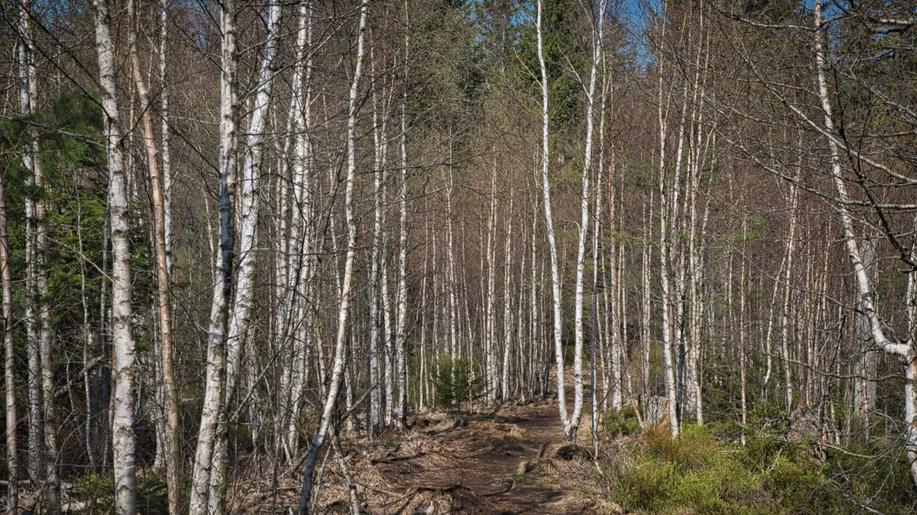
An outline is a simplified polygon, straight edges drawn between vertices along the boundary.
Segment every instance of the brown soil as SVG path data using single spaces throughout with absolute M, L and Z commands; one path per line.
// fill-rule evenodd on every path
M 412 422 L 413 430 L 400 434 L 385 435 L 353 465 L 355 481 L 365 503 L 364 509 L 370 513 L 567 513 L 572 512 L 562 501 L 566 492 L 540 476 L 541 469 L 551 469 L 550 449 L 562 443 L 562 431 L 555 403 L 530 406 L 504 408 L 493 414 L 436 414 L 416 417 Z M 326 508 L 343 508 L 338 499 Z
M 348 514 L 347 476 L 352 479 L 362 514 L 428 514 L 475 513 L 497 514 L 622 513 L 612 501 L 606 484 L 591 458 L 591 450 L 581 444 L 589 441 L 588 425 L 580 428 L 580 445 L 565 443 L 556 403 L 544 403 L 524 406 L 507 406 L 494 413 L 427 413 L 409 418 L 409 430 L 383 433 L 372 440 L 342 436 L 341 442 L 347 465 L 347 475 L 340 468 L 340 461 L 328 453 L 317 472 L 320 482 L 314 493 L 315 513 Z M 299 483 L 295 474 L 282 476 L 280 485 L 256 474 L 231 488 L 230 498 L 231 512 L 260 513 L 278 513 L 297 502 Z
M 445 445 L 455 451 L 450 461 L 432 469 L 421 469 L 398 479 L 404 487 L 457 488 L 460 495 L 453 495 L 452 511 L 475 513 L 555 513 L 549 505 L 562 497 L 562 493 L 552 488 L 522 480 L 524 475 L 518 473 L 523 462 L 537 460 L 545 447 L 561 438 L 562 430 L 556 409 L 553 404 L 520 410 L 515 413 L 498 412 L 493 418 L 471 421 L 466 427 L 442 434 Z

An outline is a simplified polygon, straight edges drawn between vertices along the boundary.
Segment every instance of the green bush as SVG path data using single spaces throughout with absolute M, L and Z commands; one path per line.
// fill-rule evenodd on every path
M 114 480 L 112 475 L 106 474 L 88 474 L 75 479 L 74 483 L 75 489 L 74 500 L 83 503 L 85 507 L 79 513 L 112 513 L 114 509 Z M 139 513 L 164 513 L 168 512 L 166 483 L 158 477 L 137 477 L 137 508 Z
M 664 505 L 667 498 L 667 491 L 677 478 L 674 465 L 667 462 L 659 463 L 644 459 L 623 467 L 617 484 L 614 491 L 613 499 L 628 511 L 639 510 L 656 511 Z
M 832 481 L 844 483 L 845 490 L 855 499 L 869 499 L 871 507 L 885 513 L 912 513 L 917 512 L 914 486 L 911 481 L 906 455 L 900 450 L 900 439 L 879 437 L 872 440 L 868 446 L 855 446 L 849 449 L 828 449 L 826 462 L 822 468 L 824 475 Z
M 843 511 L 843 506 L 837 505 L 840 501 L 836 495 L 832 495 L 833 486 L 822 474 L 820 469 L 815 463 L 794 459 L 790 456 L 780 454 L 775 456 L 773 461 L 763 475 L 765 488 L 773 495 L 779 505 L 797 512 L 806 512 L 825 511 L 831 513 Z
M 435 379 L 436 399 L 437 405 L 448 408 L 456 406 L 468 401 L 480 392 L 480 381 L 471 381 L 471 367 L 465 359 L 459 358 L 454 360 L 447 356 L 442 356 L 439 361 L 439 373 Z
M 632 406 L 627 406 L 618 411 L 610 410 L 605 414 L 603 421 L 603 426 L 607 434 L 611 437 L 630 436 L 640 432 L 640 423 Z
M 717 434 L 717 427 L 686 425 L 678 439 L 672 438 L 666 428 L 656 427 L 645 432 L 631 455 L 620 464 L 612 496 L 626 512 L 649 513 L 757 514 L 762 513 L 843 513 L 858 512 L 858 507 L 845 498 L 844 492 L 849 492 L 863 499 L 869 498 L 866 492 L 872 492 L 871 505 L 889 512 L 907 512 L 912 494 L 911 489 L 895 488 L 898 498 L 878 497 L 883 492 L 880 478 L 852 479 L 843 490 L 832 477 L 830 467 L 814 460 L 801 446 L 773 437 L 757 433 L 747 434 L 747 446 L 742 446 Z M 863 472 L 871 470 L 861 465 Z M 906 470 L 900 475 L 906 480 Z
M 114 504 L 113 500 L 114 488 L 113 477 L 109 475 L 95 474 L 90 474 L 79 477 L 74 481 L 75 493 L 74 497 L 78 500 L 85 503 L 85 513 L 103 513 L 112 511 Z

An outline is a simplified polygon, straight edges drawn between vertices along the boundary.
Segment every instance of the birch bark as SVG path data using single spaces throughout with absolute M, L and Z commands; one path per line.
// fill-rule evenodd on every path
M 222 394 L 222 381 L 225 365 L 226 334 L 232 291 L 232 275 L 234 240 L 233 217 L 233 199 L 235 187 L 236 147 L 237 143 L 236 126 L 237 97 L 235 84 L 236 68 L 235 5 L 233 0 L 224 0 L 221 4 L 220 18 L 221 32 L 220 127 L 219 171 L 220 175 L 219 200 L 220 222 L 220 250 L 214 277 L 213 294 L 208 331 L 207 365 L 203 408 L 194 463 L 189 504 L 190 514 L 201 514 L 207 511 L 214 443 Z
M 226 460 L 227 434 L 231 404 L 239 380 L 242 345 L 247 335 L 250 311 L 252 306 L 255 272 L 258 218 L 259 212 L 258 190 L 260 183 L 264 140 L 271 100 L 273 82 L 276 71 L 275 58 L 279 41 L 279 33 L 281 25 L 281 3 L 271 3 L 267 17 L 268 32 L 262 55 L 254 105 L 245 146 L 240 199 L 241 218 L 238 272 L 235 296 L 226 343 L 226 373 L 221 395 L 214 400 L 219 402 L 217 427 L 212 458 L 212 470 L 209 479 L 208 511 L 216 514 L 223 513 L 226 482 Z
M 163 438 L 166 455 L 165 459 L 169 512 L 175 514 L 180 512 L 179 483 L 181 462 L 178 445 L 179 429 L 179 414 L 174 382 L 174 353 L 172 332 L 171 287 L 171 277 L 167 245 L 165 191 L 159 165 L 159 153 L 155 142 L 150 101 L 146 83 L 142 75 L 135 34 L 139 28 L 139 22 L 135 19 L 130 45 L 131 68 L 141 110 L 141 127 L 148 167 L 153 215 L 153 235 L 156 266 L 157 292 L 157 302 L 160 343 L 159 365 L 161 370 L 163 413 L 165 424 Z M 134 16 L 134 1 L 128 3 L 128 9 Z
M 400 109 L 400 155 L 401 159 L 400 182 L 398 194 L 398 202 L 400 210 L 399 231 L 398 285 L 396 290 L 397 318 L 395 336 L 396 370 L 398 385 L 398 397 L 395 409 L 395 422 L 398 429 L 404 429 L 406 412 L 407 392 L 407 369 L 405 347 L 408 302 L 407 295 L 407 187 L 407 139 L 406 108 L 408 100 L 408 68 L 409 40 L 410 29 L 405 30 L 403 64 L 403 82 Z M 407 26 L 408 6 L 406 0 L 404 5 L 405 17 L 405 23 Z
M 658 84 L 658 94 L 659 164 L 659 179 L 658 183 L 660 199 L 659 216 L 660 238 L 660 281 L 662 293 L 661 299 L 664 379 L 667 397 L 670 432 L 676 438 L 679 433 L 679 424 L 677 408 L 677 391 L 675 377 L 675 365 L 672 346 L 672 331 L 670 309 L 671 296 L 669 283 L 670 251 L 669 235 L 670 227 L 669 207 L 668 202 L 669 194 L 666 190 L 667 177 L 665 156 L 667 136 L 666 109 L 663 104 L 663 67 L 660 62 Z
M 4 355 L 5 415 L 7 467 L 7 476 L 8 482 L 6 508 L 7 514 L 16 515 L 18 508 L 18 448 L 16 434 L 17 420 L 15 374 L 15 348 L 13 338 L 12 294 L 9 245 L 7 234 L 7 216 L 5 191 L 6 175 L 0 178 L 0 287 L 2 298 L 2 328 L 1 326 Z
M 38 158 L 39 146 L 33 129 L 28 127 L 28 143 L 22 156 L 23 167 L 27 170 L 26 225 L 26 325 L 29 366 L 28 377 L 29 405 L 29 471 L 32 479 L 45 478 L 43 492 L 47 510 L 51 513 L 60 512 L 60 489 L 57 471 L 57 451 L 53 401 L 54 393 L 50 341 L 50 312 L 48 304 L 46 260 L 48 245 L 45 221 L 46 211 L 44 171 Z M 25 119 L 32 118 L 37 98 L 37 85 L 33 42 L 30 28 L 31 4 L 26 0 L 19 5 L 18 36 L 18 72 L 21 115 Z
M 486 327 L 484 334 L 485 342 L 486 396 L 488 403 L 493 403 L 496 399 L 499 380 L 497 375 L 496 352 L 495 292 L 496 284 L 496 259 L 495 255 L 496 237 L 496 176 L 497 172 L 496 153 L 494 148 L 493 163 L 491 177 L 490 205 L 488 218 L 487 233 L 486 258 L 487 276 L 485 318 L 484 322 Z
M 557 386 L 558 407 L 565 434 L 569 440 L 573 437 L 568 428 L 572 428 L 572 419 L 568 416 L 566 406 L 562 329 L 562 303 L 560 279 L 560 266 L 555 236 L 551 203 L 549 169 L 550 169 L 549 110 L 548 80 L 544 54 L 542 18 L 543 4 L 542 0 L 537 0 L 537 53 L 541 76 L 542 110 L 542 186 L 544 201 L 543 203 L 551 271 L 553 316 L 553 328 Z
M 864 264 L 853 227 L 852 217 L 849 210 L 850 198 L 843 175 L 838 145 L 833 137 L 828 137 L 830 168 L 830 173 L 837 195 L 836 209 L 842 225 L 846 249 L 854 272 L 861 313 L 868 320 L 870 333 L 875 345 L 886 352 L 899 358 L 905 363 L 906 373 L 904 421 L 906 425 L 906 448 L 910 464 L 912 478 L 917 485 L 917 413 L 917 386 L 917 362 L 913 339 L 907 342 L 898 342 L 890 339 L 886 336 L 874 303 L 873 287 Z M 815 65 L 817 92 L 824 116 L 824 125 L 827 133 L 832 136 L 835 132 L 832 104 L 829 96 L 826 78 L 826 59 L 823 38 L 822 9 L 821 0 L 815 0 L 813 14 Z
M 510 376 L 510 366 L 512 339 L 512 312 L 511 297 L 512 277 L 511 264 L 512 232 L 513 192 L 511 188 L 509 203 L 506 215 L 504 250 L 504 266 L 503 331 L 503 349 L 501 379 L 500 383 L 501 389 L 501 400 L 505 402 L 509 400 L 510 394 L 509 386 Z
M 360 16 L 357 41 L 356 63 L 349 94 L 347 133 L 347 173 L 345 187 L 345 214 L 347 229 L 347 246 L 341 291 L 334 359 L 331 378 L 318 429 L 311 442 L 303 470 L 303 480 L 298 509 L 301 514 L 309 513 L 311 506 L 312 474 L 315 468 L 318 450 L 324 442 L 336 403 L 345 364 L 344 353 L 346 340 L 356 243 L 356 227 L 354 219 L 353 193 L 356 170 L 355 145 L 355 130 L 357 111 L 357 98 L 362 69 L 364 50 L 364 39 L 369 0 L 362 0 L 359 8 Z
M 583 318 L 584 310 L 583 305 L 585 274 L 585 262 L 586 240 L 589 229 L 589 214 L 590 182 L 592 159 L 594 121 L 593 116 L 597 71 L 600 60 L 604 20 L 605 2 L 601 1 L 599 6 L 597 24 L 593 26 L 592 37 L 592 57 L 586 107 L 586 131 L 583 163 L 579 232 L 578 236 L 574 304 L 575 316 L 574 325 L 574 407 L 569 423 L 565 424 L 565 436 L 570 440 L 575 440 L 583 405 L 583 367 L 582 360 L 584 340 Z
M 113 399 L 112 434 L 113 463 L 115 483 L 115 512 L 125 515 L 136 513 L 134 414 L 134 402 L 135 348 L 131 326 L 131 281 L 130 266 L 128 194 L 124 164 L 123 145 L 114 69 L 115 51 L 110 32 L 111 19 L 107 0 L 95 0 L 95 35 L 105 127 L 105 134 L 109 174 L 108 197 L 110 212 L 112 255 L 112 337 L 115 391 Z

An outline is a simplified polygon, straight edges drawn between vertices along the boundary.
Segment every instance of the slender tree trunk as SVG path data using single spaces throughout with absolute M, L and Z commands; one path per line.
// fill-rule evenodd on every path
M 168 0 L 160 0 L 160 46 L 159 55 L 160 77 L 160 90 L 159 94 L 162 123 L 161 130 L 162 143 L 161 148 L 162 172 L 163 206 L 165 242 L 169 276 L 172 276 L 172 251 L 173 247 L 172 228 L 172 184 L 173 180 L 171 165 L 171 132 L 169 112 L 169 90 L 167 68 L 168 42 Z
M 317 289 L 312 283 L 318 268 L 315 253 L 318 243 L 312 223 L 315 217 L 314 201 L 310 175 L 314 169 L 311 135 L 312 121 L 312 37 L 313 33 L 312 0 L 300 2 L 299 11 L 299 32 L 297 36 L 297 65 L 294 70 L 293 93 L 291 104 L 293 133 L 292 137 L 293 149 L 292 176 L 294 211 L 293 218 L 294 250 L 296 265 L 289 289 L 294 295 L 291 320 L 293 327 L 287 332 L 294 337 L 290 368 L 292 376 L 289 392 L 290 411 L 288 415 L 286 443 L 291 450 L 298 439 L 300 412 L 308 370 L 307 356 L 312 345 L 315 315 L 309 304 Z
M 236 112 L 237 102 L 235 86 L 236 64 L 235 5 L 233 0 L 224 0 L 221 5 L 220 17 L 221 31 L 220 138 L 219 160 L 220 174 L 219 202 L 220 220 L 220 253 L 214 276 L 213 295 L 209 322 L 204 402 L 195 456 L 190 497 L 190 514 L 206 514 L 210 485 L 210 474 L 213 461 L 213 450 L 222 396 L 222 381 L 225 367 L 226 335 L 232 291 L 232 275 L 234 240 L 233 219 L 233 194 L 235 187 L 234 179 L 236 163 Z
M 908 342 L 897 342 L 887 338 L 876 310 L 872 285 L 858 247 L 851 215 L 849 211 L 850 199 L 842 174 L 841 161 L 837 144 L 833 138 L 828 138 L 831 175 L 837 195 L 836 207 L 842 226 L 846 248 L 855 276 L 857 291 L 860 297 L 860 310 L 869 322 L 870 331 L 875 345 L 886 352 L 899 358 L 905 363 L 906 371 L 905 402 L 906 446 L 913 481 L 917 484 L 917 438 L 917 396 L 915 396 L 915 384 L 917 384 L 917 363 L 913 338 Z M 833 136 L 835 130 L 832 107 L 829 96 L 825 74 L 826 61 L 822 37 L 821 0 L 815 0 L 814 8 L 815 66 L 819 100 L 824 114 L 825 129 Z
M 522 403 L 526 403 L 528 398 L 525 386 L 526 384 L 526 369 L 525 334 L 524 302 L 526 290 L 524 283 L 526 262 L 523 243 L 524 243 L 524 236 L 520 238 L 519 276 L 516 303 L 516 338 L 515 343 L 517 362 L 517 367 L 515 371 L 513 385 L 513 391 L 516 398 Z
M 510 397 L 510 366 L 512 339 L 512 304 L 511 299 L 512 277 L 511 261 L 512 237 L 513 192 L 511 187 L 508 209 L 506 215 L 504 250 L 504 261 L 503 336 L 503 349 L 501 381 L 501 400 L 506 403 Z
M 115 390 L 112 423 L 112 441 L 115 484 L 115 511 L 120 514 L 132 514 L 136 512 L 134 404 L 135 347 L 131 327 L 131 289 L 128 196 L 123 154 L 123 141 L 115 81 L 115 50 L 110 33 L 111 23 L 107 0 L 94 0 L 96 44 L 105 128 L 109 175 L 108 200 L 110 209 L 112 252 L 112 295 L 113 351 Z
M 407 139 L 406 108 L 408 100 L 408 87 L 407 83 L 408 73 L 409 31 L 406 26 L 404 40 L 403 73 L 403 88 L 400 106 L 400 154 L 401 160 L 400 181 L 398 195 L 398 202 L 400 210 L 399 227 L 399 233 L 398 284 L 396 293 L 397 317 L 395 337 L 396 371 L 398 383 L 398 398 L 395 410 L 395 420 L 396 426 L 399 430 L 404 428 L 406 412 L 407 394 L 407 368 L 405 347 L 408 301 L 407 296 L 407 178 Z M 405 23 L 407 26 L 407 16 L 408 8 L 406 0 L 404 5 L 405 15 Z
M 529 326 L 531 354 L 530 367 L 530 381 L 531 395 L 534 397 L 538 391 L 539 379 L 541 369 L 540 364 L 540 354 L 539 350 L 544 344 L 540 339 L 538 318 L 539 312 L 538 291 L 542 285 L 538 283 L 536 255 L 537 213 L 536 208 L 533 207 L 529 254 L 530 258 L 530 277 L 529 315 L 530 321 Z
M 877 360 L 873 348 L 868 320 L 863 315 L 863 308 L 859 305 L 855 314 L 856 342 L 855 352 L 857 357 L 855 365 L 854 402 L 855 414 L 863 420 L 865 435 L 868 442 L 870 412 L 875 409 L 876 389 Z M 875 283 L 877 279 L 877 267 L 875 241 L 864 238 L 862 246 L 862 255 L 867 274 L 871 282 L 872 290 L 869 295 L 875 296 Z
M 447 167 L 448 177 L 448 187 L 446 192 L 447 212 L 447 255 L 446 280 L 443 286 L 447 289 L 448 303 L 449 337 L 449 347 L 450 357 L 454 360 L 460 358 L 460 349 L 457 349 L 457 325 L 458 311 L 456 299 L 456 289 L 457 291 L 455 268 L 453 221 L 453 208 L 454 178 L 452 158 L 452 136 L 450 128 L 449 141 L 449 158 Z
M 589 184 L 591 173 L 594 119 L 593 118 L 595 91 L 598 67 L 600 59 L 604 20 L 604 1 L 599 6 L 597 26 L 593 28 L 592 58 L 587 96 L 585 148 L 583 158 L 583 165 L 579 231 L 577 247 L 576 278 L 574 300 L 575 317 L 574 322 L 574 407 L 569 423 L 565 425 L 565 434 L 568 440 L 575 440 L 583 405 L 583 371 L 582 360 L 584 340 L 583 318 L 584 310 L 583 305 L 585 274 L 585 261 L 586 241 L 589 228 Z
M 303 470 L 303 482 L 298 507 L 301 514 L 309 513 L 311 506 L 312 477 L 318 452 L 323 443 L 328 430 L 336 403 L 340 382 L 344 367 L 344 349 L 346 341 L 354 261 L 356 248 L 356 227 L 354 219 L 353 198 L 353 191 L 356 172 L 355 141 L 355 129 L 357 113 L 357 98 L 362 68 L 364 52 L 364 39 L 369 0 L 362 0 L 360 7 L 360 19 L 358 29 L 356 64 L 349 95 L 347 134 L 347 173 L 345 185 L 345 214 L 347 229 L 347 247 L 341 291 L 333 369 L 328 391 L 324 402 L 322 414 L 318 429 L 311 442 Z
M 795 243 L 795 237 L 797 222 L 798 190 L 791 183 L 790 188 L 790 217 L 785 255 L 786 270 L 784 285 L 784 290 L 781 320 L 781 349 L 784 372 L 785 401 L 788 416 L 792 418 L 793 400 L 793 385 L 791 359 L 789 352 L 789 316 L 791 296 L 793 285 L 792 279 Z
M 43 168 L 38 158 L 39 149 L 38 140 L 30 126 L 27 130 L 29 137 L 22 157 L 23 165 L 27 172 L 26 228 L 26 319 L 29 360 L 29 471 L 33 479 L 45 478 L 43 489 L 46 510 L 50 513 L 60 512 L 60 488 L 57 470 L 57 451 L 54 406 L 53 363 L 51 355 L 50 310 L 48 301 L 46 261 L 48 245 L 46 222 L 47 207 L 44 193 L 46 188 Z M 32 119 L 37 99 L 37 85 L 33 43 L 30 28 L 31 7 L 29 0 L 20 3 L 19 14 L 18 71 L 21 114 L 24 119 Z
M 662 99 L 663 95 L 663 71 L 660 65 L 659 76 L 658 128 L 659 132 L 659 186 L 660 204 L 659 213 L 660 241 L 660 270 L 662 325 L 664 379 L 667 399 L 670 430 L 673 436 L 677 437 L 679 433 L 679 420 L 677 406 L 677 392 L 675 376 L 675 360 L 673 354 L 673 342 L 671 312 L 671 295 L 669 281 L 670 260 L 671 256 L 669 237 L 670 226 L 669 207 L 668 203 L 669 193 L 666 189 L 667 177 L 665 158 L 666 150 L 666 139 L 667 127 Z
M 275 3 L 269 7 L 267 19 L 268 32 L 263 51 L 255 97 L 255 104 L 248 130 L 242 172 L 240 245 L 240 255 L 234 303 L 226 342 L 226 378 L 219 401 L 217 429 L 212 458 L 212 470 L 209 480 L 208 512 L 212 514 L 223 514 L 226 480 L 227 424 L 231 423 L 230 409 L 240 375 L 242 345 L 247 336 L 254 291 L 258 217 L 259 213 L 258 191 L 263 157 L 263 147 L 270 106 L 275 67 L 274 61 L 279 41 L 281 22 L 281 4 Z
M 701 334 L 704 308 L 701 290 L 703 285 L 702 248 L 706 217 L 699 225 L 697 208 L 704 154 L 705 141 L 703 136 L 704 122 L 704 111 L 707 58 L 705 53 L 705 62 L 701 64 L 701 56 L 704 52 L 705 43 L 704 10 L 701 8 L 699 18 L 699 37 L 695 59 L 695 72 L 693 85 L 691 127 L 687 156 L 687 191 L 688 203 L 687 209 L 688 255 L 688 270 L 689 276 L 687 297 L 689 310 L 688 317 L 687 379 L 686 383 L 689 410 L 693 411 L 696 423 L 703 424 L 702 379 L 699 364 L 702 343 Z
M 369 397 L 369 410 L 368 430 L 371 437 L 381 425 L 382 419 L 382 395 L 383 387 L 380 380 L 379 345 L 382 328 L 382 315 L 380 299 L 381 262 L 382 244 L 382 222 L 383 208 L 382 167 L 378 150 L 380 145 L 378 131 L 374 128 L 378 127 L 376 94 L 373 90 L 373 129 L 375 156 L 375 169 L 373 174 L 374 184 L 374 218 L 369 291 L 370 299 L 370 312 L 369 367 L 370 387 L 374 389 Z M 370 60 L 371 72 L 374 76 L 374 54 L 371 46 L 370 53 Z
M 747 349 L 747 329 L 746 272 L 747 267 L 746 262 L 748 258 L 747 251 L 747 216 L 743 214 L 742 221 L 742 253 L 740 257 L 741 262 L 739 292 L 739 332 L 740 340 L 739 344 L 740 392 L 741 420 L 742 429 L 741 436 L 741 442 L 744 446 L 746 442 L 745 431 L 747 425 L 747 379 L 746 375 L 747 359 L 746 355 Z
M 2 329 L 4 356 L 5 414 L 7 469 L 7 491 L 6 512 L 15 515 L 18 509 L 18 478 L 19 468 L 18 464 L 16 391 L 15 378 L 15 348 L 13 338 L 13 327 L 12 298 L 9 241 L 7 235 L 7 217 L 5 189 L 7 176 L 3 175 L 0 179 L 0 282 L 0 290 L 2 290 Z
M 487 403 L 493 403 L 496 399 L 499 380 L 497 375 L 496 342 L 496 313 L 495 309 L 496 285 L 496 181 L 497 170 L 496 151 L 493 147 L 493 162 L 491 175 L 490 202 L 487 230 L 486 259 L 487 277 L 484 340 L 485 338 L 485 375 L 487 387 Z
M 550 169 L 549 134 L 549 89 L 547 71 L 544 55 L 542 16 L 543 7 L 542 0 L 537 0 L 537 52 L 541 75 L 542 112 L 542 182 L 545 223 L 550 261 L 553 302 L 553 324 L 557 385 L 558 407 L 566 438 L 572 440 L 575 436 L 575 427 L 567 413 L 566 406 L 563 347 L 562 338 L 562 302 L 560 278 L 560 266 L 554 230 L 553 216 L 551 204 L 549 169 Z
M 773 280 L 773 287 L 769 311 L 768 312 L 768 324 L 764 335 L 765 371 L 761 387 L 761 396 L 765 401 L 768 397 L 768 389 L 773 368 L 772 345 L 771 347 L 774 318 L 780 283 L 786 261 L 785 253 L 782 258 L 780 266 L 776 275 Z
M 393 427 L 393 414 L 395 392 L 394 387 L 395 376 L 393 359 L 394 355 L 391 297 L 389 293 L 389 284 L 387 246 L 388 234 L 385 228 L 386 222 L 383 214 L 383 232 L 382 237 L 383 241 L 381 261 L 380 265 L 381 271 L 381 292 L 383 328 L 384 370 L 385 387 L 384 391 L 385 399 L 383 415 L 384 424 L 388 428 Z M 383 204 L 387 202 L 386 174 L 383 173 L 383 186 L 382 190 Z
M 651 284 L 650 273 L 651 253 L 649 241 L 652 224 L 652 220 L 648 218 L 646 204 L 644 204 L 643 231 L 641 261 L 641 283 L 642 287 L 641 308 L 641 339 L 642 347 L 641 374 L 643 386 L 643 396 L 647 399 L 651 392 L 650 387 L 650 360 L 652 339 L 651 310 Z M 650 195 L 649 205 L 653 206 L 653 191 Z
M 171 278 L 167 246 L 165 193 L 159 166 L 159 153 L 155 141 L 149 96 L 146 84 L 143 78 L 136 43 L 136 32 L 139 28 L 139 23 L 135 17 L 130 47 L 131 68 L 140 103 L 142 136 L 144 140 L 149 174 L 153 216 L 153 234 L 156 268 L 157 290 L 157 320 L 159 324 L 160 348 L 159 366 L 161 375 L 162 411 L 165 421 L 164 440 L 166 456 L 165 460 L 169 511 L 172 515 L 180 512 L 180 482 L 179 413 L 174 381 L 174 352 L 172 331 Z M 130 1 L 128 9 L 134 11 L 134 1 Z

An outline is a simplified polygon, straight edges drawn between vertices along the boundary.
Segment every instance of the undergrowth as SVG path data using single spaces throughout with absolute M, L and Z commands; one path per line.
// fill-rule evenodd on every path
M 876 459 L 878 449 L 862 449 L 858 452 L 830 450 L 824 459 L 817 459 L 810 447 L 760 432 L 747 434 L 745 446 L 730 437 L 735 433 L 735 425 L 711 424 L 706 426 L 686 425 L 678 439 L 673 439 L 666 427 L 654 427 L 644 432 L 630 448 L 605 468 L 614 501 L 627 513 L 677 513 L 732 514 L 860 513 L 873 510 L 884 513 L 913 513 L 915 508 L 914 486 L 910 483 L 906 465 L 900 458 Z M 620 434 L 624 423 L 619 421 L 612 429 Z
M 88 474 L 79 477 L 73 482 L 76 489 L 73 499 L 79 507 L 75 512 L 92 514 L 113 513 L 114 507 L 114 478 L 108 474 Z M 137 493 L 136 500 L 138 513 L 168 513 L 168 508 L 165 482 L 160 478 L 153 476 L 148 477 L 144 476 L 137 478 Z

